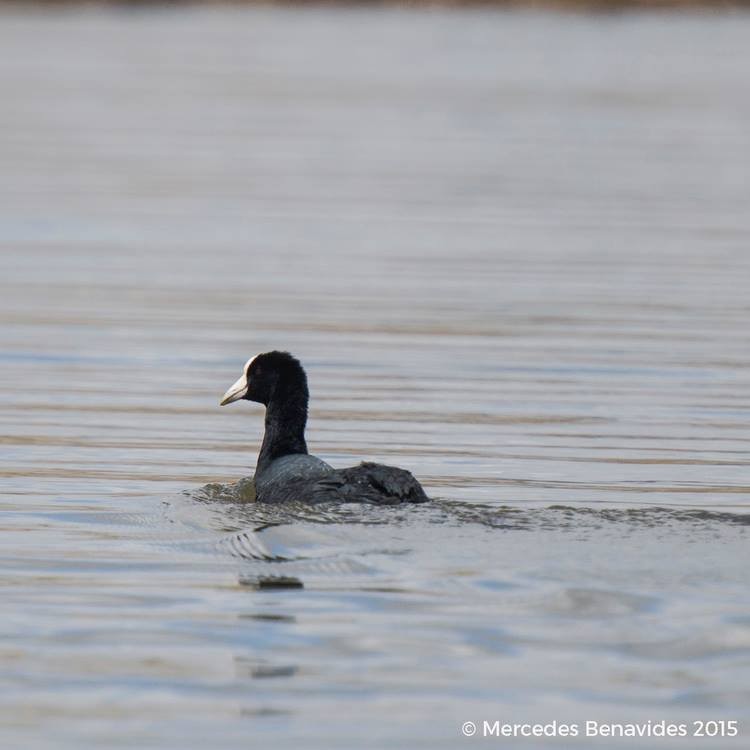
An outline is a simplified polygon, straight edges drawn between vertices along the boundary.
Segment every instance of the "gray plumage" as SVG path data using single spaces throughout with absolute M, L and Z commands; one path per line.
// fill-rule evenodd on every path
M 420 485 L 410 472 L 399 468 L 370 462 L 363 462 L 357 466 L 336 470 L 318 458 L 306 454 L 286 455 L 276 460 L 262 472 L 255 475 L 256 500 L 263 502 L 303 501 L 312 503 L 331 502 L 365 502 L 388 505 L 410 502 L 419 503 L 429 499 Z

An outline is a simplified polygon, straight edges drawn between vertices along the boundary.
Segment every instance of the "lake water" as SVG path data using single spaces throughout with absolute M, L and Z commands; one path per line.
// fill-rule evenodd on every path
M 0 734 L 3 748 L 173 748 L 746 747 L 750 737 L 750 252 L 750 15 L 593 16 L 437 10 L 230 8 L 27 10 L 17 7 L 0 12 L 0 450 L 1 502 Z M 376 459 L 410 468 L 436 501 L 420 508 L 259 508 L 203 484 L 227 484 L 251 473 L 262 432 L 262 408 L 244 402 L 221 410 L 217 402 L 249 356 L 272 348 L 289 349 L 306 364 L 312 392 L 308 445 L 336 467 Z M 483 738 L 483 721 L 652 723 L 739 720 L 739 738 Z M 466 721 L 477 723 L 477 736 L 461 736 Z

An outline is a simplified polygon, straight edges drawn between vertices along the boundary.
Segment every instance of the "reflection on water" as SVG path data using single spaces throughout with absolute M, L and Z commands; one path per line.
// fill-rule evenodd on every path
M 248 9 L 34 12 L 2 9 L 0 85 L 0 451 L 3 608 L 0 683 L 4 747 L 206 747 L 272 743 L 275 747 L 456 747 L 462 721 L 613 721 L 747 719 L 750 622 L 747 612 L 750 385 L 747 177 L 750 134 L 748 16 L 595 17 L 460 11 Z M 308 443 L 335 467 L 375 459 L 411 469 L 437 502 L 416 508 L 258 506 L 234 482 L 250 473 L 262 433 L 262 410 L 250 404 L 220 411 L 217 400 L 247 356 L 272 348 L 289 349 L 305 362 L 312 392 Z M 680 746 L 716 748 L 716 740 L 687 739 Z

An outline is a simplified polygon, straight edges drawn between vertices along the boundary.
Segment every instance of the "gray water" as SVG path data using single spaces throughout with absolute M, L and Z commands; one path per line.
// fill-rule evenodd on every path
M 1 515 L 0 723 L 3 748 L 702 747 L 746 747 L 750 731 L 750 613 L 747 580 L 750 521 L 750 191 L 750 15 L 576 16 L 468 11 L 319 9 L 27 10 L 17 7 L 0 12 L 0 435 Z M 263 428 L 262 408 L 244 402 L 220 409 L 217 402 L 249 356 L 273 348 L 292 350 L 307 366 L 312 394 L 308 444 L 336 467 L 370 458 L 410 468 L 436 501 L 415 508 L 263 507 L 237 501 L 230 484 L 251 473 Z M 483 722 L 649 722 L 740 721 L 739 738 L 480 738 Z M 473 739 L 460 734 L 466 720 L 480 727 Z

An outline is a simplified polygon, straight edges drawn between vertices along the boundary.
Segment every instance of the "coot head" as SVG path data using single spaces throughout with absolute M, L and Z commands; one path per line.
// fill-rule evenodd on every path
M 220 403 L 222 406 L 242 399 L 257 402 L 267 406 L 272 400 L 285 399 L 291 397 L 302 398 L 306 403 L 308 396 L 306 375 L 299 361 L 287 352 L 273 351 L 259 354 L 248 360 L 243 369 L 243 373 L 224 395 Z

